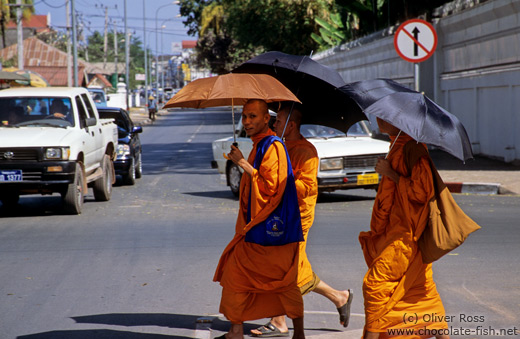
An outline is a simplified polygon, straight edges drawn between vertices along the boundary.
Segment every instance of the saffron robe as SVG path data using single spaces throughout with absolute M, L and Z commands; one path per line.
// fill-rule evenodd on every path
M 278 205 L 282 198 L 287 178 L 287 161 L 284 146 L 275 141 L 267 150 L 258 171 L 254 168 L 252 177 L 245 173 L 241 179 L 239 208 L 234 237 L 225 249 L 221 257 L 214 276 L 214 281 L 219 281 L 223 288 L 220 307 L 220 311 L 234 324 L 239 324 L 245 321 L 284 315 L 294 319 L 303 317 L 303 300 L 297 284 L 298 254 L 299 243 L 292 243 L 281 246 L 263 246 L 253 243 L 245 242 L 245 234 L 254 226 L 265 219 Z M 248 158 L 248 163 L 253 164 L 258 142 L 265 136 L 275 134 L 270 130 L 266 133 L 261 133 L 252 137 L 253 143 L 253 148 Z M 247 211 L 250 189 L 251 191 L 251 221 L 247 223 Z
M 294 175 L 302 223 L 304 241 L 299 243 L 298 287 L 303 287 L 314 279 L 312 267 L 307 257 L 306 250 L 307 238 L 309 230 L 313 223 L 315 215 L 315 209 L 318 193 L 318 188 L 317 177 L 319 161 L 318 155 L 314 146 L 309 141 L 302 137 L 302 139 L 290 141 L 286 141 L 286 145 L 291 162 Z
M 368 269 L 363 281 L 363 290 L 365 309 L 365 331 L 380 332 L 380 338 L 387 338 L 388 329 L 444 329 L 448 327 L 444 320 L 445 310 L 433 280 L 432 265 L 423 263 L 417 242 L 428 221 L 429 211 L 428 201 L 435 195 L 432 174 L 428 159 L 423 155 L 408 173 L 403 147 L 412 138 L 402 133 L 395 143 L 388 156 L 391 166 L 400 176 L 399 183 L 395 183 L 389 178 L 384 176 L 380 184 L 373 208 L 370 231 L 360 233 L 359 239 Z M 415 336 L 406 336 L 406 338 L 427 338 L 431 336 L 420 336 L 418 331 Z M 391 137 L 393 142 L 396 137 Z

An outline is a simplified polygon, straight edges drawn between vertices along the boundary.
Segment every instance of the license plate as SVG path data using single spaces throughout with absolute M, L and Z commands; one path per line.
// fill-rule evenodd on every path
M 372 173 L 370 174 L 362 174 L 357 176 L 357 185 L 365 185 L 378 184 L 379 182 L 379 175 L 376 173 Z
M 22 170 L 0 170 L 0 182 L 17 182 L 22 181 Z

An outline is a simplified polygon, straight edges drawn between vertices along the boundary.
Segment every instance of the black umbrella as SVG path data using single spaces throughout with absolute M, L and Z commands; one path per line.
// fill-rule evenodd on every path
M 275 51 L 271 51 L 252 58 L 234 69 L 232 73 L 256 73 L 269 74 L 277 79 L 294 93 L 302 103 L 303 123 L 310 124 L 318 124 L 332 127 L 346 132 L 351 125 L 358 121 L 367 119 L 357 104 L 347 95 L 337 89 L 346 84 L 337 71 L 313 60 L 308 56 L 291 55 Z
M 341 91 L 353 98 L 367 115 L 373 115 L 384 120 L 398 128 L 417 141 L 433 145 L 464 161 L 473 158 L 470 140 L 464 127 L 458 118 L 438 105 L 423 94 L 408 88 L 392 80 L 384 79 L 377 79 L 350 83 L 340 88 Z

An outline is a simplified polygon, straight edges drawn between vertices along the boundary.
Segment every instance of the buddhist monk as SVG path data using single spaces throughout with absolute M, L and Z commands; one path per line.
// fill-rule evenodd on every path
M 434 184 L 425 144 L 418 144 L 410 137 L 384 120 L 377 119 L 380 131 L 389 135 L 392 141 L 391 148 L 386 159 L 379 159 L 375 168 L 382 178 L 374 204 L 370 228 L 369 232 L 361 232 L 359 238 L 368 269 L 363 281 L 363 288 L 365 315 L 364 339 L 371 339 L 395 337 L 404 338 L 428 338 L 432 337 L 448 339 L 444 308 L 432 276 L 432 264 L 423 264 L 421 254 L 417 242 L 427 223 L 429 208 L 428 202 L 434 195 Z M 413 152 L 421 154 L 413 165 L 408 159 L 413 158 Z M 412 332 L 405 335 L 394 330 L 405 329 Z
M 243 338 L 243 321 L 276 316 L 285 314 L 293 319 L 294 331 L 293 338 L 304 338 L 303 323 L 303 300 L 297 284 L 299 242 L 295 242 L 280 246 L 264 246 L 245 241 L 245 234 L 256 224 L 264 220 L 277 206 L 282 199 L 287 177 L 288 163 L 284 145 L 275 141 L 265 153 L 258 171 L 253 166 L 258 142 L 268 135 L 275 135 L 268 127 L 269 117 L 267 104 L 260 100 L 250 100 L 243 106 L 242 119 L 243 126 L 253 142 L 253 149 L 246 161 L 239 149 L 232 145 L 228 158 L 243 169 L 244 173 L 241 180 L 239 210 L 234 237 L 223 252 L 214 277 L 223 286 L 220 310 L 232 324 L 229 332 L 221 337 L 229 339 Z M 251 192 L 251 221 L 247 223 L 247 213 L 250 190 Z
M 303 296 L 312 291 L 325 296 L 336 306 L 340 315 L 340 323 L 345 327 L 349 326 L 350 308 L 353 296 L 350 290 L 337 291 L 324 282 L 314 273 L 306 253 L 306 245 L 309 230 L 313 224 L 318 193 L 317 177 L 319 162 L 318 154 L 314 146 L 301 135 L 300 130 L 302 114 L 299 108 L 291 103 L 283 105 L 278 112 L 274 126 L 277 136 L 284 138 L 295 178 L 298 200 L 302 222 L 303 233 L 305 241 L 299 244 L 298 286 Z M 284 316 L 273 317 L 269 323 L 251 331 L 253 336 L 258 337 L 289 336 L 289 332 Z

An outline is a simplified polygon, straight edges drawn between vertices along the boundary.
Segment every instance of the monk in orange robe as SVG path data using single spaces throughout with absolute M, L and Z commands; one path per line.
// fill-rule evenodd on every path
M 286 314 L 293 319 L 294 329 L 293 338 L 304 338 L 303 323 L 303 300 L 297 284 L 298 260 L 298 242 L 280 246 L 264 246 L 245 241 L 245 235 L 253 226 L 264 220 L 278 205 L 282 198 L 287 178 L 287 157 L 283 145 L 278 142 L 273 143 L 266 151 L 258 171 L 252 166 L 256 153 L 257 143 L 266 136 L 275 134 L 269 128 L 268 123 L 270 118 L 266 102 L 259 100 L 250 100 L 243 107 L 242 122 L 247 133 L 253 140 L 253 148 L 247 161 L 234 145 L 228 157 L 245 171 L 241 181 L 239 210 L 234 237 L 225 249 L 220 259 L 214 278 L 223 286 L 220 310 L 232 324 L 230 331 L 224 337 L 228 339 L 243 338 L 243 321 L 258 319 Z M 251 192 L 251 221 L 247 223 L 247 213 L 250 190 Z
M 314 272 L 306 254 L 306 248 L 308 233 L 313 223 L 315 215 L 315 209 L 318 193 L 318 186 L 317 177 L 319 162 L 318 154 L 314 146 L 300 134 L 302 114 L 297 105 L 290 104 L 285 104 L 279 109 L 274 127 L 277 135 L 284 138 L 294 174 L 304 237 L 304 242 L 300 242 L 299 249 L 298 286 L 303 296 L 312 291 L 323 295 L 334 303 L 340 314 L 340 322 L 344 327 L 348 326 L 352 296 L 351 290 L 338 291 L 332 288 L 318 277 Z M 289 332 L 284 316 L 279 316 L 271 319 L 269 323 L 251 331 L 253 336 L 260 337 L 287 336 Z M 289 116 L 289 122 L 286 121 Z
M 415 164 L 409 169 L 408 155 L 405 145 L 413 139 L 385 121 L 378 119 L 380 131 L 389 135 L 393 143 L 386 159 L 379 159 L 375 168 L 383 177 L 374 203 L 370 231 L 360 233 L 359 238 L 368 269 L 363 281 L 363 288 L 365 315 L 364 339 L 390 338 L 449 338 L 443 305 L 433 280 L 432 265 L 423 263 L 422 258 L 417 242 L 427 223 L 429 212 L 428 202 L 434 195 L 434 185 L 429 161 L 426 156 L 419 157 Z M 405 329 L 412 332 L 397 334 L 399 329 Z M 417 144 L 413 147 L 427 147 L 423 144 Z

